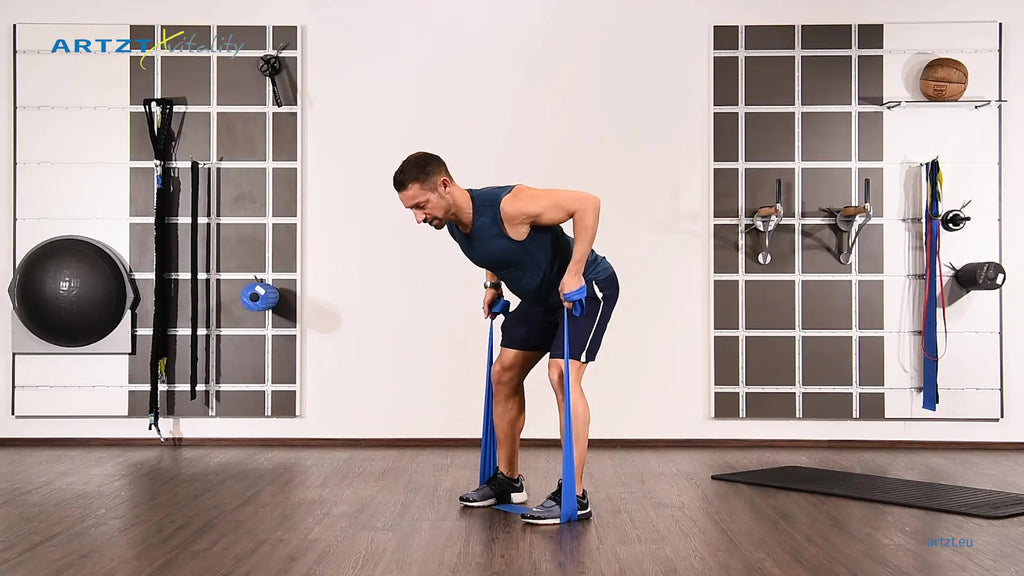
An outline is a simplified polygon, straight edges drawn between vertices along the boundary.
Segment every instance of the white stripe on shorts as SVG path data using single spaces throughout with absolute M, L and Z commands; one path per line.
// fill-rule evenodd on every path
M 586 344 L 581 355 L 581 362 L 587 362 L 587 351 L 599 321 L 600 321 L 601 315 L 603 308 L 603 294 L 594 281 L 592 284 L 596 295 L 600 303 L 597 315 L 595 319 L 594 323 Z

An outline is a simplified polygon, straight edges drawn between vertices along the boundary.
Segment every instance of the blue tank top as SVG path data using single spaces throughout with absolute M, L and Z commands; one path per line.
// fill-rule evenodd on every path
M 508 289 L 523 301 L 542 306 L 560 306 L 559 285 L 572 256 L 574 241 L 560 226 L 534 226 L 522 242 L 509 237 L 505 230 L 500 212 L 501 201 L 515 186 L 509 185 L 467 190 L 472 198 L 473 217 L 470 232 L 465 235 L 453 221 L 447 224 L 448 231 L 471 262 L 496 274 Z M 602 279 L 613 272 L 612 265 L 592 249 L 585 264 L 583 276 L 585 282 Z

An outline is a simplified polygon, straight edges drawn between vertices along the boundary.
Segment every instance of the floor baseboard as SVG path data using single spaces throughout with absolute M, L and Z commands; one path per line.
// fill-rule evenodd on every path
M 479 447 L 479 438 L 169 438 L 162 442 L 157 438 L 19 438 L 0 438 L 0 446 L 62 446 L 71 447 L 94 446 L 214 446 L 237 447 L 257 446 L 294 447 Z M 1024 449 L 1024 442 L 975 441 L 840 440 L 761 439 L 590 439 L 591 448 L 847 448 L 870 449 L 926 449 L 1017 450 Z M 524 439 L 520 442 L 523 447 L 559 447 L 558 439 Z

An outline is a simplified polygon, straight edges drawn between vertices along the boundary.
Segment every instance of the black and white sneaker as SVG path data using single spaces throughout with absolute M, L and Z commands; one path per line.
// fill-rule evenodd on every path
M 528 501 L 528 495 L 526 491 L 523 476 L 519 475 L 514 481 L 499 470 L 494 473 L 485 483 L 474 490 L 460 496 L 459 501 L 463 506 L 474 507 L 486 507 L 498 504 L 520 504 Z
M 561 524 L 561 505 L 562 483 L 560 479 L 556 489 L 548 495 L 544 502 L 521 515 L 522 521 L 533 524 Z M 584 488 L 582 496 L 577 495 L 577 520 L 586 520 L 592 518 L 592 511 L 587 492 Z

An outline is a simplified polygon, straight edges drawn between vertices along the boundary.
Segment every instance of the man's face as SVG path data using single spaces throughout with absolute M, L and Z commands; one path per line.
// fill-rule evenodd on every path
M 417 223 L 426 224 L 439 230 L 444 228 L 450 216 L 451 210 L 451 202 L 448 195 L 441 192 L 442 186 L 444 191 L 448 189 L 446 181 L 443 177 L 434 187 L 414 183 L 399 195 L 404 206 L 413 212 Z

